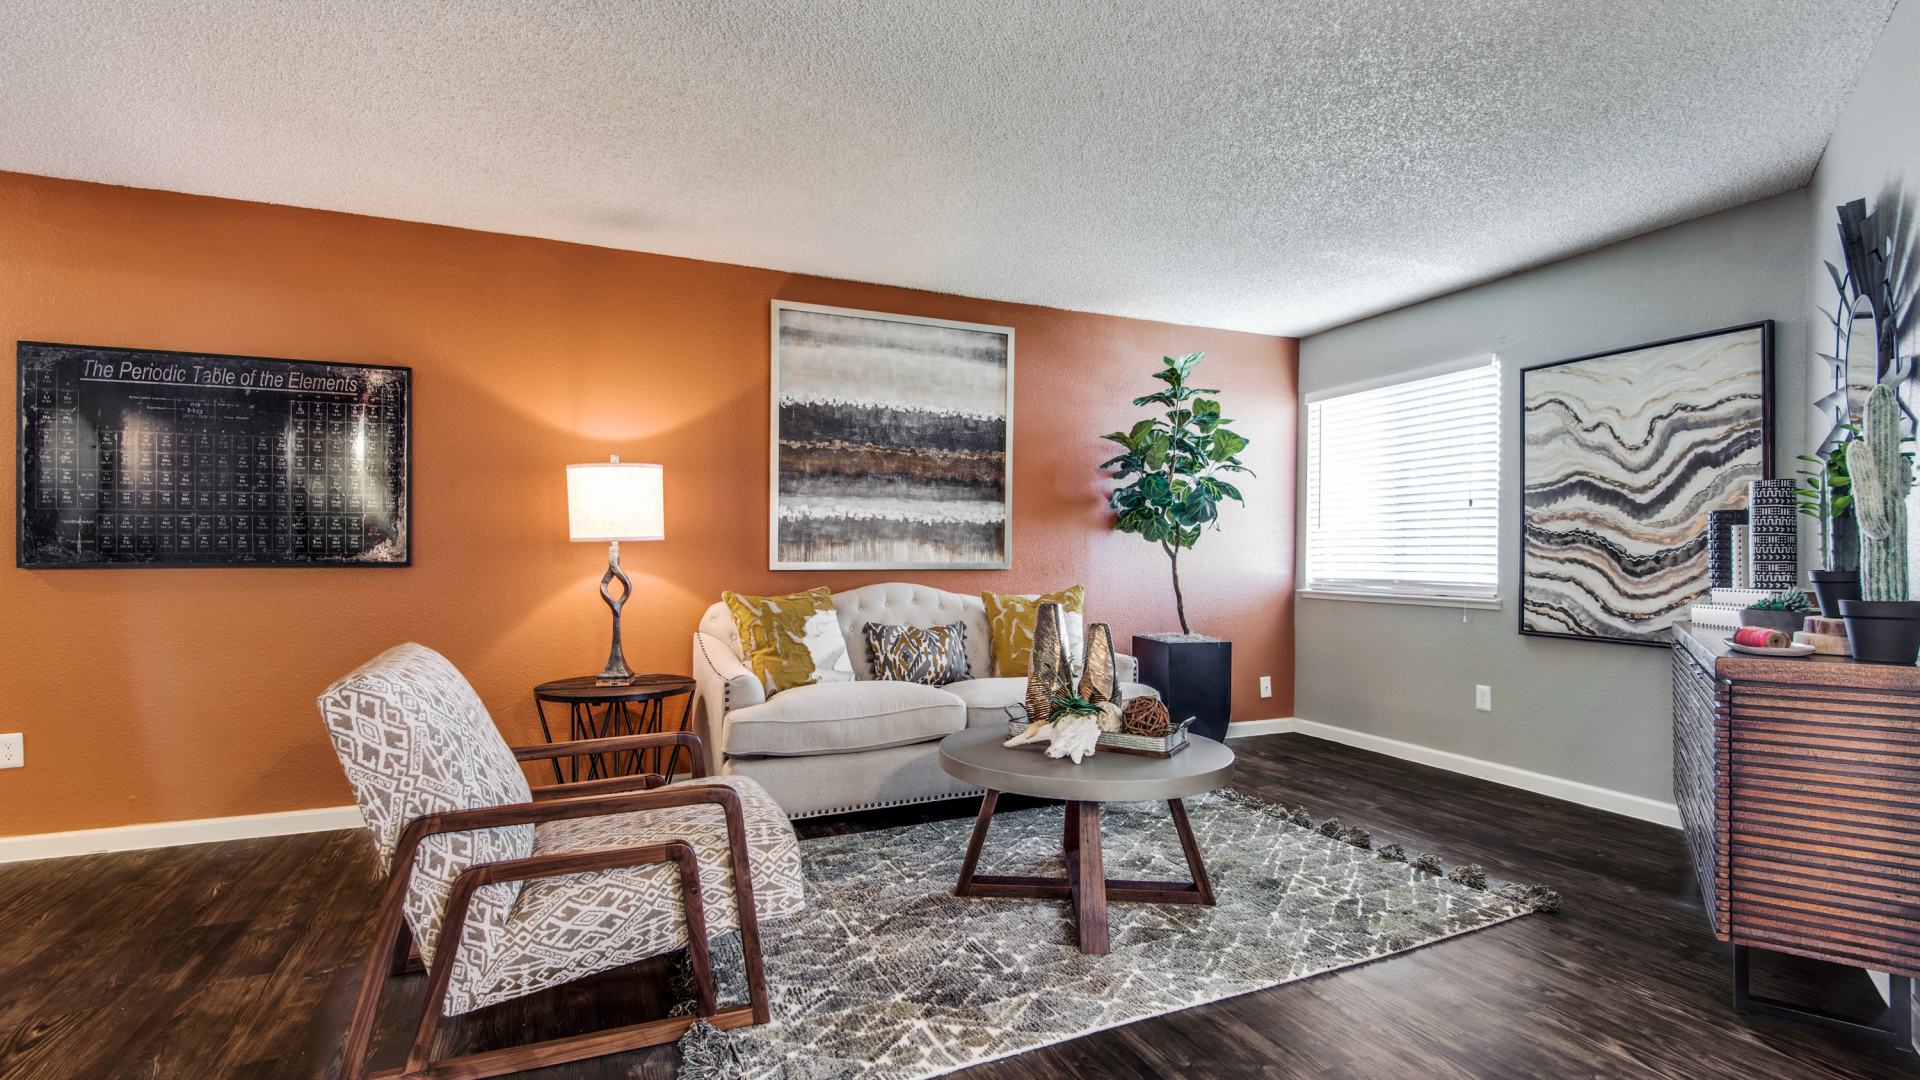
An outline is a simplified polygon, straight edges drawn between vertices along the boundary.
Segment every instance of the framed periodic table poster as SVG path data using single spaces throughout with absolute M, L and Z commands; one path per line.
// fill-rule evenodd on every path
M 26 569 L 209 566 L 406 566 L 410 564 L 410 368 L 22 342 L 18 343 L 17 565 Z

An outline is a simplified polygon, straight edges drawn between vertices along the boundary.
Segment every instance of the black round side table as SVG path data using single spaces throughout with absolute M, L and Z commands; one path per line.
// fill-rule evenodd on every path
M 569 708 L 568 740 L 575 740 L 687 730 L 693 699 L 694 679 L 682 676 L 663 674 L 638 674 L 630 685 L 600 686 L 592 676 L 555 680 L 537 686 L 534 692 L 544 735 L 550 744 L 554 741 L 544 710 L 544 703 L 566 704 Z M 573 781 L 654 772 L 670 778 L 682 749 L 676 745 L 668 755 L 664 748 L 585 756 L 588 763 L 585 776 L 581 775 L 580 757 L 570 758 Z M 664 728 L 666 699 L 685 694 L 688 698 L 677 728 Z M 567 782 L 558 759 L 552 760 L 557 782 Z M 666 768 L 660 768 L 664 756 Z

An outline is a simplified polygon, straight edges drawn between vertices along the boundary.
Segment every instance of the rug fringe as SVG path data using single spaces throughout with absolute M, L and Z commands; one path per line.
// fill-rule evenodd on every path
M 676 1080 L 744 1080 L 744 1070 L 729 1036 L 703 1019 L 695 1022 L 677 1042 L 682 1056 Z
M 1381 860 L 1407 863 L 1415 871 L 1434 876 L 1445 875 L 1450 882 L 1479 891 L 1488 891 L 1491 895 L 1537 913 L 1550 914 L 1561 910 L 1562 898 L 1559 893 L 1543 885 L 1500 882 L 1490 888 L 1485 869 L 1476 864 L 1456 865 L 1450 873 L 1445 871 L 1440 856 L 1426 852 L 1410 860 L 1401 844 L 1386 844 L 1376 854 Z M 1358 826 L 1345 827 L 1335 818 L 1327 819 L 1316 826 L 1306 806 L 1291 809 L 1232 788 L 1221 788 L 1211 793 L 1240 807 L 1364 850 L 1371 850 L 1372 836 L 1367 830 Z

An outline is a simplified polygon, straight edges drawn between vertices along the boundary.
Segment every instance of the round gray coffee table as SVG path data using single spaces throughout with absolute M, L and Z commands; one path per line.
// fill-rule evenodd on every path
M 1075 765 L 1068 759 L 1047 758 L 1041 746 L 1004 747 L 1005 728 L 990 726 L 955 732 L 940 743 L 940 764 L 948 774 L 987 789 L 955 889 L 957 896 L 989 896 L 1071 900 L 1078 923 L 1081 951 L 1102 955 L 1110 952 L 1107 901 L 1203 904 L 1210 907 L 1216 902 L 1181 798 L 1223 786 L 1231 780 L 1235 757 L 1229 748 L 1205 737 L 1189 736 L 1188 748 L 1164 759 L 1103 750 Z M 1064 878 L 978 875 L 974 874 L 1000 792 L 1066 800 L 1064 838 L 1067 874 Z M 1105 878 L 1100 833 L 1100 803 L 1114 801 L 1153 801 L 1166 799 L 1192 876 L 1191 882 L 1111 880 Z

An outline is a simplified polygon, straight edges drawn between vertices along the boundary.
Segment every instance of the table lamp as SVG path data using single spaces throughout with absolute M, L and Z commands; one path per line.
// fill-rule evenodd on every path
M 632 592 L 631 581 L 619 566 L 620 541 L 664 540 L 663 466 L 657 464 L 621 463 L 615 454 L 609 462 L 567 465 L 570 540 L 574 542 L 609 542 L 609 566 L 601 582 L 600 593 L 612 611 L 613 625 L 612 641 L 607 665 L 596 679 L 596 686 L 630 685 L 635 678 L 623 655 L 620 626 L 621 609 Z M 609 586 L 617 577 L 624 589 L 617 601 L 610 592 Z

